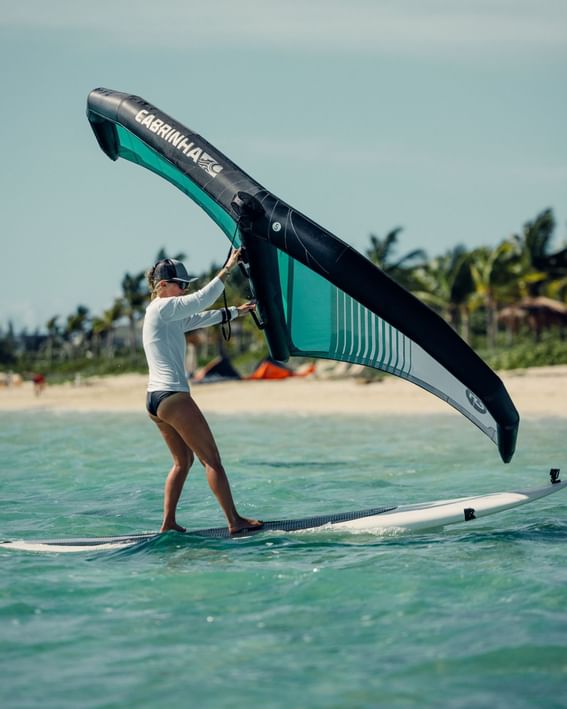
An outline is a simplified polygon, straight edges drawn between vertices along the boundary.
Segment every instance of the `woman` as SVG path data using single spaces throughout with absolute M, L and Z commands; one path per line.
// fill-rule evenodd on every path
M 147 390 L 147 409 L 151 419 L 156 423 L 172 455 L 173 464 L 165 483 L 163 520 L 160 531 L 186 531 L 176 522 L 176 508 L 189 470 L 196 455 L 205 468 L 209 485 L 216 497 L 227 519 L 230 534 L 260 528 L 263 522 L 245 518 L 238 514 L 216 444 L 206 420 L 190 394 L 184 367 L 185 347 L 185 332 L 220 323 L 228 316 L 226 310 L 202 311 L 214 303 L 224 290 L 224 282 L 239 259 L 240 250 L 233 250 L 226 264 L 212 281 L 196 293 L 184 294 L 191 279 L 182 263 L 173 259 L 164 259 L 155 264 L 148 275 L 152 299 L 147 308 L 143 328 L 143 344 L 149 368 L 149 380 Z M 252 302 L 228 309 L 230 320 L 244 315 L 256 307 Z

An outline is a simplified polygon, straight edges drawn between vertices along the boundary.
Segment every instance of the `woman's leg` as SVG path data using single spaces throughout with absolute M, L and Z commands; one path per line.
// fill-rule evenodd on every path
M 162 525 L 160 531 L 174 530 L 182 532 L 186 530 L 176 522 L 176 509 L 190 468 L 194 459 L 193 453 L 173 427 L 155 417 L 151 416 L 158 427 L 171 453 L 173 460 L 173 465 L 166 479 L 164 493 L 164 504 Z
M 205 467 L 209 485 L 216 497 L 227 519 L 230 532 L 235 533 L 248 529 L 261 526 L 262 522 L 241 517 L 237 512 L 231 491 L 229 482 L 224 469 L 216 443 L 205 418 L 190 394 L 181 392 L 164 399 L 161 403 L 158 411 L 159 419 L 174 429 L 182 439 L 188 448 L 194 452 Z

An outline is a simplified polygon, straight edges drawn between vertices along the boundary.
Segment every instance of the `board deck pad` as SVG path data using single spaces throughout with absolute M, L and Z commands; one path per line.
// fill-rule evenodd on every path
M 254 530 L 246 530 L 242 535 L 254 534 L 259 532 L 274 531 L 279 531 L 288 532 L 299 531 L 361 519 L 368 517 L 380 515 L 397 509 L 397 505 L 388 507 L 381 507 L 358 511 L 315 516 L 296 519 L 266 521 L 261 528 Z M 231 535 L 226 527 L 212 528 L 190 531 L 191 535 L 214 538 L 234 538 L 241 535 Z

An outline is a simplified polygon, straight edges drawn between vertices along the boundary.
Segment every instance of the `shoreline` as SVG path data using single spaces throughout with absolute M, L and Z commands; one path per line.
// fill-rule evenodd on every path
M 444 402 L 406 381 L 391 376 L 368 384 L 354 378 L 326 379 L 296 377 L 283 380 L 231 381 L 191 385 L 192 394 L 205 413 L 226 414 L 270 414 L 281 413 L 305 415 L 310 414 L 388 414 L 397 415 L 441 414 L 455 411 Z M 28 411 L 145 412 L 145 399 L 146 375 L 126 374 L 86 379 L 79 387 L 70 383 L 59 385 L 48 385 L 40 395 L 35 396 L 32 382 L 25 382 L 18 386 L 0 389 L 0 412 Z M 561 365 L 498 373 L 522 417 L 567 417 L 567 366 Z

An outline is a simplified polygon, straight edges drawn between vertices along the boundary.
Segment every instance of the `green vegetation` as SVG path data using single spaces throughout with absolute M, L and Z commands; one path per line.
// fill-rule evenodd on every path
M 567 364 L 567 339 L 561 339 L 552 331 L 542 336 L 539 342 L 535 342 L 529 338 L 524 338 L 510 346 L 503 342 L 493 350 L 479 348 L 477 352 L 494 370 L 507 370 L 563 364 Z
M 525 224 L 521 233 L 505 239 L 494 248 L 481 247 L 468 251 L 462 245 L 428 261 L 422 251 L 414 251 L 399 259 L 393 258 L 401 228 L 394 229 L 382 240 L 373 235 L 367 256 L 387 273 L 435 310 L 494 368 L 506 369 L 567 363 L 567 249 L 550 256 L 549 250 L 555 228 L 555 220 L 551 209 L 547 209 Z
M 555 254 L 549 252 L 555 226 L 553 211 L 547 209 L 525 224 L 521 232 L 503 240 L 495 248 L 481 247 L 471 250 L 458 246 L 430 260 L 423 250 L 416 250 L 397 258 L 395 254 L 402 229 L 398 226 L 382 238 L 371 233 L 367 257 L 446 319 L 494 369 L 508 369 L 567 363 L 567 249 Z M 0 330 L 0 370 L 11 370 L 26 375 L 40 370 L 53 382 L 83 376 L 147 371 L 141 345 L 141 322 L 149 298 L 145 273 L 126 273 L 122 280 L 122 295 L 100 314 L 92 314 L 82 304 L 65 317 L 54 315 L 46 324 L 45 333 L 16 333 L 11 324 Z M 232 323 L 232 338 L 225 342 L 219 327 L 194 336 L 200 366 L 219 354 L 230 356 L 239 370 L 246 375 L 267 352 L 263 337 L 249 317 Z M 236 269 L 226 288 L 228 303 L 242 302 L 250 298 L 247 281 Z M 197 287 L 207 282 L 220 268 L 214 263 L 208 272 L 201 274 Z M 168 257 L 162 248 L 155 260 Z M 174 257 L 184 261 L 184 253 Z

